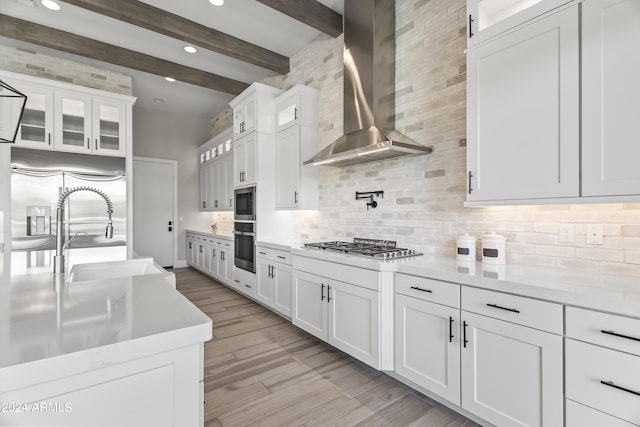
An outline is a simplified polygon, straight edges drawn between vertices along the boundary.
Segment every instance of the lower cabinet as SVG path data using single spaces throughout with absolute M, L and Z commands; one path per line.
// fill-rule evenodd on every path
M 293 270 L 293 296 L 292 319 L 293 324 L 328 343 L 377 369 L 380 365 L 380 309 L 379 292 L 362 287 L 298 270 Z
M 233 241 L 227 239 L 216 237 L 203 233 L 187 232 L 187 264 L 199 270 L 205 274 L 223 283 L 230 285 L 234 284 L 233 277 L 234 264 L 233 257 Z
M 235 268 L 233 275 L 233 286 L 239 291 L 248 296 L 252 298 L 256 298 L 256 274 L 240 268 Z
M 256 299 L 273 310 L 287 317 L 291 317 L 292 272 L 291 263 L 291 252 L 264 246 L 259 241 L 256 245 L 256 275 L 257 280 Z
M 460 342 L 459 338 L 460 324 L 460 310 L 443 305 L 396 293 L 395 306 L 395 343 L 396 372 L 419 386 L 423 387 L 457 405 L 460 405 Z
M 563 404 L 562 337 L 557 335 L 485 316 L 462 311 L 463 331 L 462 335 L 461 370 L 462 386 L 461 407 L 485 420 L 500 426 L 561 426 L 563 422 Z

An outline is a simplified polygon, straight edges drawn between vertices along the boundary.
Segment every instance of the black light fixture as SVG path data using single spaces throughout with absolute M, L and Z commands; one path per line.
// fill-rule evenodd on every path
M 0 120 L 4 117 L 10 117 L 11 119 L 4 126 L 0 123 L 0 143 L 15 143 L 20 123 L 22 119 L 27 99 L 26 95 L 15 89 L 0 79 Z M 15 117 L 11 112 L 18 111 L 19 106 L 19 114 Z M 18 118 L 14 122 L 14 117 Z

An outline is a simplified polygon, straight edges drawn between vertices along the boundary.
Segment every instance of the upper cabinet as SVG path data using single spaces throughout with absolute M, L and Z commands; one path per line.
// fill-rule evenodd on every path
M 579 43 L 578 10 L 575 6 L 480 45 L 468 51 L 468 100 L 467 135 L 468 193 L 467 200 L 476 201 L 578 196 L 579 186 L 579 62 L 578 49 Z
M 304 160 L 308 159 L 316 153 L 318 148 L 318 91 L 312 88 L 298 85 L 278 97 L 275 102 L 275 116 L 277 132 L 275 142 L 276 209 L 318 209 L 318 168 L 310 165 L 303 165 Z
M 306 126 L 316 128 L 318 127 L 318 110 L 319 94 L 317 90 L 313 88 L 301 85 L 297 85 L 292 88 L 278 97 L 275 101 L 275 107 L 276 111 L 275 116 L 276 132 L 281 131 L 291 126 L 296 125 Z
M 131 128 L 130 120 L 132 108 L 135 99 L 131 97 L 49 80 L 36 78 L 2 71 L 1 76 L 13 86 L 27 95 L 27 102 L 15 144 L 23 147 L 121 157 L 127 157 L 127 143 Z M 18 115 L 20 111 L 14 111 L 12 115 Z
M 640 194 L 640 172 L 634 161 L 640 154 L 640 146 L 633 141 L 640 130 L 640 101 L 636 95 L 640 90 L 640 78 L 635 71 L 640 67 L 640 56 L 629 52 L 640 40 L 640 3 L 632 0 L 586 0 L 578 4 L 561 5 L 553 11 L 468 49 L 467 124 L 468 205 L 598 202 L 614 202 L 637 201 Z
M 582 196 L 640 195 L 640 169 L 636 161 L 640 158 L 640 145 L 637 141 L 640 129 L 640 55 L 637 48 L 640 44 L 640 2 L 636 0 L 587 0 L 582 3 Z
M 233 157 L 231 139 L 231 129 L 228 129 L 205 143 L 199 147 L 200 173 L 200 210 L 207 211 L 225 211 L 232 210 L 233 188 Z
M 233 139 L 235 140 L 255 131 L 269 133 L 273 133 L 275 129 L 273 117 L 273 101 L 282 91 L 279 89 L 258 83 L 254 83 L 229 103 L 233 110 Z
M 49 88 L 35 84 L 21 83 L 17 83 L 20 87 L 20 91 L 27 96 L 25 108 L 19 128 L 16 140 L 17 144 L 25 147 L 34 148 L 41 148 L 48 149 L 52 148 L 53 138 L 53 90 Z M 15 121 L 20 113 L 17 107 L 11 114 L 11 121 Z
M 477 44 L 528 21 L 571 1 L 572 0 L 467 0 L 467 33 L 468 47 Z

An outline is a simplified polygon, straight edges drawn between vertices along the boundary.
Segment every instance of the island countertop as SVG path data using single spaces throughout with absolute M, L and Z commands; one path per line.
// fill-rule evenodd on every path
M 2 254 L 4 268 L 0 269 L 0 372 L 0 393 L 7 390 L 8 368 L 88 350 L 101 349 L 137 341 L 137 345 L 143 343 L 148 350 L 160 352 L 165 350 L 208 340 L 212 338 L 212 320 L 157 275 L 140 276 L 65 283 L 64 278 L 51 272 L 48 263 L 32 268 L 11 268 L 11 254 Z M 26 255 L 18 255 L 19 263 L 23 261 Z M 84 257 L 78 253 L 75 259 L 80 260 Z

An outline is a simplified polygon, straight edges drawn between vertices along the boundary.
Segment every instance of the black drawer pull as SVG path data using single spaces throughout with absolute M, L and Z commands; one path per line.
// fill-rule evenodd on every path
M 613 331 L 603 330 L 599 331 L 604 334 L 610 335 L 635 341 L 639 341 L 640 343 L 640 338 L 629 336 L 617 333 Z
M 466 334 L 468 324 L 467 323 L 466 321 L 463 321 L 463 347 L 466 348 L 467 346 L 468 341 L 467 338 L 467 332 Z
M 453 334 L 453 328 L 452 330 L 454 320 L 453 317 L 450 316 L 449 321 L 449 342 L 453 342 L 454 335 Z
M 432 291 L 428 289 L 424 289 L 416 286 L 411 286 L 411 289 L 418 290 L 424 292 L 432 293 Z
M 321 301 L 324 301 L 324 291 L 325 285 L 323 284 L 321 284 Z
M 516 309 L 499 306 L 495 304 L 492 304 L 488 303 L 487 306 L 499 309 L 516 313 L 520 313 L 520 311 Z
M 331 301 L 330 292 L 331 288 L 330 285 L 327 285 L 327 303 L 330 303 Z
M 287 257 L 283 256 L 278 255 L 277 258 L 282 259 L 287 259 L 285 258 Z
M 264 255 L 266 255 L 266 252 L 259 251 L 259 254 Z
M 640 396 L 640 392 L 632 390 L 616 385 L 615 385 L 613 381 L 607 381 L 601 380 L 600 383 L 607 386 L 623 391 L 639 396 Z

